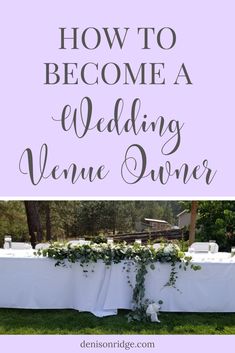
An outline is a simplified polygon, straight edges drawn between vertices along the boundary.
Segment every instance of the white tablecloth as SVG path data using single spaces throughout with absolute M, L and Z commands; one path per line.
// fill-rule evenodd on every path
M 72 308 L 81 311 L 88 311 L 98 316 L 115 315 L 118 309 L 131 309 L 132 290 L 127 281 L 127 274 L 124 263 L 116 264 L 107 267 L 100 261 L 95 264 L 91 264 L 85 269 L 89 272 L 84 272 L 79 263 L 66 265 L 66 267 L 54 267 L 55 261 L 51 259 L 34 256 L 32 251 L 19 250 L 13 251 L 0 250 L 0 307 L 16 308 L 49 309 Z M 198 271 L 178 269 L 178 278 L 176 284 L 177 289 L 170 287 L 163 287 L 169 278 L 170 270 L 170 265 L 156 263 L 156 270 L 149 269 L 145 282 L 146 292 L 146 298 L 156 301 L 163 300 L 162 311 L 203 312 L 235 312 L 235 257 L 231 258 L 230 254 L 193 254 L 193 262 L 201 265 L 202 269 Z M 135 278 L 134 270 L 131 274 L 131 280 L 134 286 Z

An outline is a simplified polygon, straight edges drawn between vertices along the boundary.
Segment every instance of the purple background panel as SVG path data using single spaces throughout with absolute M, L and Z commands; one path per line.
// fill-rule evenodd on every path
M 186 0 L 176 1 L 103 1 L 47 1 L 33 2 L 28 0 L 16 1 L 9 0 L 2 5 L 1 18 L 2 48 L 1 63 L 2 72 L 1 88 L 0 185 L 0 193 L 1 197 L 74 196 L 126 196 L 181 197 L 186 196 L 224 197 L 235 196 L 234 183 L 235 166 L 234 161 L 234 58 L 234 1 L 225 1 L 200 0 L 192 3 Z M 131 132 L 118 136 L 114 133 L 91 131 L 82 139 L 78 139 L 71 130 L 67 132 L 62 131 L 59 123 L 52 120 L 52 116 L 58 118 L 64 105 L 68 104 L 79 109 L 80 102 L 84 96 L 91 97 L 93 104 L 93 114 L 92 118 L 94 122 L 103 117 L 107 120 L 112 118 L 115 101 L 119 98 L 123 98 L 124 102 L 122 121 L 129 119 L 131 104 L 136 97 L 141 99 L 140 121 L 143 114 L 147 114 L 150 122 L 162 114 L 168 122 L 173 119 L 183 123 L 180 146 L 176 152 L 169 156 L 162 155 L 161 148 L 167 139 L 166 135 L 161 137 L 156 133 L 144 133 L 136 136 Z M 103 83 L 91 86 L 80 83 L 76 85 L 45 85 L 45 62 L 54 62 L 60 65 L 65 62 L 76 62 L 79 67 L 87 62 L 99 63 L 100 68 L 108 62 L 116 62 L 122 69 L 123 63 L 129 62 L 136 71 L 141 63 L 165 62 L 163 74 L 166 80 L 166 85 L 122 85 L 123 77 L 117 85 L 110 86 Z M 207 159 L 211 168 L 217 172 L 211 184 L 207 185 L 204 176 L 198 180 L 190 180 L 186 185 L 172 176 L 166 186 L 146 178 L 133 185 L 128 184 L 121 178 L 121 167 L 127 147 L 133 144 L 140 144 L 145 150 L 147 157 L 147 170 L 158 170 L 168 159 L 176 169 L 186 162 L 192 168 Z M 38 162 L 40 148 L 45 142 L 48 146 L 48 154 L 47 173 L 56 164 L 65 169 L 73 162 L 82 167 L 105 165 L 110 172 L 105 179 L 92 182 L 81 180 L 74 184 L 64 179 L 54 180 L 50 178 L 42 180 L 37 186 L 32 185 L 28 176 L 19 172 L 19 161 L 24 149 L 29 148 L 33 151 L 35 171 L 39 169 Z M 102 27 L 130 27 L 126 41 L 122 51 L 116 46 L 110 51 L 102 34 L 101 44 L 95 51 L 87 50 L 82 46 L 77 50 L 59 50 L 60 40 L 59 27 L 79 27 L 81 31 L 88 27 L 95 27 L 102 32 Z M 170 50 L 163 50 L 157 46 L 156 37 L 150 37 L 151 50 L 142 50 L 141 40 L 136 33 L 137 27 L 155 27 L 157 32 L 163 27 L 171 27 L 177 33 L 176 45 Z M 182 62 L 185 64 L 193 85 L 173 85 Z M 26 163 L 21 167 L 26 169 Z
M 52 336 L 48 335 L 42 336 L 29 336 L 4 336 L 0 337 L 0 341 L 2 350 L 8 353 L 12 353 L 16 352 L 23 353 L 31 353 L 33 348 L 35 353 L 48 352 L 56 351 L 58 353 L 63 353 L 68 351 L 72 353 L 85 352 L 121 352 L 119 353 L 128 352 L 136 353 L 143 351 L 149 353 L 153 352 L 164 353 L 172 351 L 176 353 L 188 353 L 186 352 L 196 353 L 200 351 L 212 351 L 215 353 L 219 353 L 227 347 L 231 349 L 234 344 L 234 336 L 196 335 L 198 336 L 168 335 L 163 336 L 153 335 L 144 336 L 140 335 L 108 335 L 104 336 L 100 335 L 77 335 L 79 336 L 63 335 L 60 336 L 56 335 Z M 105 346 L 105 344 L 114 344 L 119 345 L 119 348 L 83 348 L 84 344 L 91 344 L 91 343 L 99 345 L 99 343 Z M 137 348 L 139 344 L 146 344 L 148 343 L 154 343 L 154 348 Z M 134 348 L 126 349 L 122 346 L 128 347 L 130 341 L 135 347 Z

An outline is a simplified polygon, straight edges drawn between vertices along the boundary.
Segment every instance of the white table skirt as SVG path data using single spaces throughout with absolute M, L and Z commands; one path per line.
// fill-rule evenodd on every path
M 69 264 L 65 267 L 54 267 L 55 261 L 47 258 L 33 257 L 32 252 L 15 252 L 8 256 L 0 250 L 0 307 L 15 308 L 46 309 L 55 309 L 70 308 L 82 311 L 88 311 L 98 316 L 115 315 L 118 309 L 131 309 L 132 290 L 127 281 L 127 273 L 123 268 L 125 263 L 113 264 L 107 268 L 101 261 L 89 265 L 85 274 L 79 263 Z M 170 270 L 170 265 L 157 263 L 154 271 L 150 269 L 146 277 L 146 298 L 156 301 L 163 300 L 162 311 L 185 312 L 235 312 L 235 258 L 231 259 L 229 255 L 219 256 L 214 255 L 210 257 L 203 255 L 194 255 L 194 262 L 201 265 L 202 269 L 196 272 L 190 269 L 186 271 L 178 269 L 177 290 L 171 287 L 163 287 L 169 278 Z M 131 282 L 135 285 L 135 273 L 131 272 Z

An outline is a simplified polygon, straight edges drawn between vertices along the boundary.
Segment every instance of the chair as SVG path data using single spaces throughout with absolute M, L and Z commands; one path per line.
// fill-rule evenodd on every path
M 81 244 L 81 241 L 79 240 L 72 240 L 67 243 L 67 244 L 71 246 L 71 245 L 74 246 L 72 245 L 77 245 Z
M 48 243 L 40 243 L 35 246 L 35 250 L 38 250 L 45 249 L 49 248 L 50 244 Z
M 68 242 L 68 245 L 72 246 L 81 245 L 88 244 L 86 245 L 90 244 L 90 241 L 84 240 L 85 239 L 82 239 L 78 240 L 72 240 Z
M 212 253 L 217 253 L 219 251 L 219 247 L 217 243 L 201 242 L 195 242 L 189 247 L 188 251 L 191 252 L 209 252 L 209 248 Z
M 11 249 L 17 250 L 21 250 L 32 249 L 32 246 L 30 244 L 22 242 L 12 242 L 11 245 Z

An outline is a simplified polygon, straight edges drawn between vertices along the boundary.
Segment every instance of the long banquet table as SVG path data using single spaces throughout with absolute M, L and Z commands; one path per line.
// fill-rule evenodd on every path
M 35 256 L 32 250 L 4 250 L 0 249 L 0 307 L 7 308 L 54 309 L 73 309 L 90 312 L 97 316 L 116 315 L 118 309 L 132 309 L 132 291 L 127 279 L 127 274 L 124 263 L 114 264 L 108 267 L 100 261 L 94 264 L 88 264 L 85 273 L 79 263 L 72 264 L 66 263 L 65 267 L 59 266 L 55 267 L 55 261 L 48 258 Z M 149 269 L 145 282 L 146 298 L 156 301 L 163 300 L 161 311 L 182 312 L 235 312 L 235 256 L 225 253 L 215 254 L 193 254 L 192 262 L 201 266 L 201 270 L 195 271 L 189 268 L 185 271 L 177 266 L 178 276 L 176 284 L 177 289 L 164 286 L 168 282 L 171 265 L 157 263 L 154 270 Z M 132 285 L 135 283 L 135 273 L 134 268 L 130 273 Z

